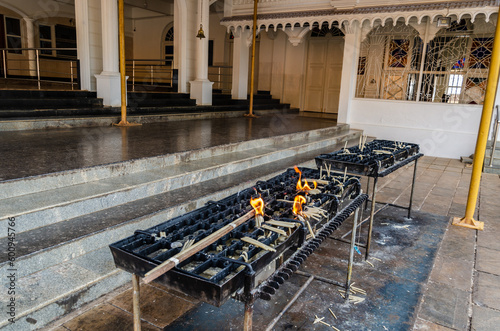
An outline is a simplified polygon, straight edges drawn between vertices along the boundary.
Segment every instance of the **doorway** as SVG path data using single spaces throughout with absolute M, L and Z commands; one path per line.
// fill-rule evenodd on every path
M 338 114 L 341 79 L 344 42 L 343 37 L 328 34 L 320 38 L 310 38 L 307 57 L 308 58 L 306 78 L 305 96 L 304 111 L 308 111 Z

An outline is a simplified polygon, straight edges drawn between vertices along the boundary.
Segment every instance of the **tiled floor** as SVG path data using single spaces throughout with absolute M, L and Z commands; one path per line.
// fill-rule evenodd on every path
M 491 174 L 483 174 L 476 219 L 485 222 L 485 231 L 477 231 L 449 225 L 442 241 L 419 308 L 418 316 L 413 330 L 498 330 L 500 323 L 500 247 L 498 236 L 500 229 L 500 203 L 498 203 L 500 190 L 500 176 Z M 471 171 L 457 160 L 423 157 L 418 163 L 413 209 L 447 216 L 464 216 Z M 73 313 L 54 324 L 52 328 L 59 331 L 91 330 L 95 331 L 130 330 L 132 325 L 131 302 L 131 288 L 121 289 Z M 197 302 L 180 294 L 174 293 L 157 285 L 142 285 L 141 305 L 143 321 L 143 330 L 157 330 L 161 329 L 186 312 L 197 306 Z M 394 202 L 400 205 L 408 204 L 413 167 L 409 166 L 380 180 L 377 201 Z

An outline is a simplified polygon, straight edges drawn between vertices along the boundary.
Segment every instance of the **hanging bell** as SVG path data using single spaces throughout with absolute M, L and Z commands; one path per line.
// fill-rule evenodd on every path
M 200 24 L 200 29 L 199 29 L 197 34 L 196 37 L 201 39 L 204 38 L 205 38 L 204 32 L 203 29 L 202 24 Z

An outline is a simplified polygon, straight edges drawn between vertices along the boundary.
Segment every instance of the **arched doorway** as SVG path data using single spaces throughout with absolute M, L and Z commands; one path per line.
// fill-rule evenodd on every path
M 169 24 L 165 29 L 162 38 L 162 58 L 166 60 L 164 65 L 171 67 L 173 66 L 174 56 L 174 29 L 172 24 Z
M 341 80 L 344 43 L 343 34 L 338 28 L 324 25 L 320 28 L 314 28 L 311 33 L 309 40 L 307 59 L 307 67 L 305 89 L 305 94 L 304 111 L 310 111 L 326 113 L 338 113 L 339 99 Z

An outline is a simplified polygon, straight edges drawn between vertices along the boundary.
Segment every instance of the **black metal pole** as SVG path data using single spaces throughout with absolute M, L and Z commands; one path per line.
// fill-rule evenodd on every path
M 410 199 L 409 203 L 408 212 L 408 219 L 411 219 L 411 213 L 413 201 L 414 191 L 414 186 L 416 179 L 416 175 L 418 158 L 416 159 L 415 160 L 414 169 L 412 182 L 411 189 Z

